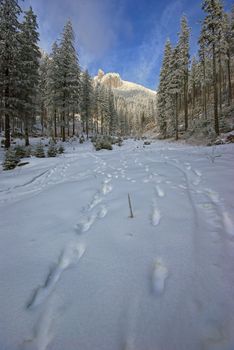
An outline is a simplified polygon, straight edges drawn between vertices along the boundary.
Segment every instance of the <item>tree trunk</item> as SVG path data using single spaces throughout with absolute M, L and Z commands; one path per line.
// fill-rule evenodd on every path
M 103 125 L 104 119 L 103 115 L 101 115 L 101 135 L 103 135 Z
M 221 58 L 221 54 L 219 51 L 219 103 L 220 113 L 222 110 L 222 71 Z
M 8 83 L 5 89 L 5 148 L 7 149 L 9 148 L 11 144 L 10 133 L 10 117 L 8 113 L 9 105 L 9 100 L 8 102 L 9 96 L 9 88 Z M 9 75 L 9 71 L 7 67 L 6 69 L 5 74 L 6 77 L 6 81 L 8 81 Z
M 228 105 L 230 106 L 232 99 L 232 91 L 231 76 L 230 60 L 231 60 L 230 54 L 230 50 L 228 50 L 227 55 L 228 56 L 227 63 L 228 80 Z
M 14 138 L 15 130 L 15 117 L 13 117 L 12 120 L 12 135 Z
M 176 92 L 175 101 L 175 139 L 177 142 L 178 138 L 178 95 Z
M 10 119 L 8 113 L 5 113 L 5 148 L 7 149 L 9 148 L 11 144 L 10 135 Z
M 212 53 L 213 57 L 213 86 L 214 108 L 214 128 L 217 135 L 219 135 L 220 131 L 219 126 L 218 106 L 218 97 L 217 82 L 216 71 L 217 73 L 216 64 L 215 50 L 216 51 L 215 43 L 213 43 Z
M 24 127 L 25 131 L 24 129 L 25 139 L 25 146 L 29 146 L 29 139 L 28 124 L 28 120 L 27 115 L 24 119 Z
M 54 111 L 54 137 L 57 138 L 57 113 L 55 108 Z
M 65 104 L 63 104 L 62 120 L 61 128 L 61 132 L 62 140 L 64 143 L 66 139 L 65 134 Z
M 188 127 L 188 75 L 187 73 L 184 77 L 184 113 L 185 127 L 185 131 L 187 131 Z
M 89 122 L 88 113 L 86 113 L 86 133 L 87 139 L 88 141 L 89 133 Z
M 72 116 L 72 125 L 73 123 L 72 131 L 72 135 L 75 136 L 75 114 L 73 109 Z

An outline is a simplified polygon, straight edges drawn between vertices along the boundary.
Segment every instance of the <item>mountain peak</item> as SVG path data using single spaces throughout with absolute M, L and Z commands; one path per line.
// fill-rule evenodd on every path
M 98 74 L 94 79 L 94 81 L 102 84 L 115 90 L 116 89 L 122 91 L 134 91 L 143 92 L 152 96 L 156 94 L 156 92 L 143 86 L 142 85 L 127 81 L 123 80 L 119 74 L 120 73 L 110 72 L 105 74 L 103 70 L 99 69 Z

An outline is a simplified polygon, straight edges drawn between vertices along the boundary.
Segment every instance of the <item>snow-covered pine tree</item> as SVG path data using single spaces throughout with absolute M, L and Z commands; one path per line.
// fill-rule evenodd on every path
M 211 56 L 212 60 L 213 76 L 213 92 L 214 124 L 214 130 L 218 136 L 220 132 L 219 122 L 218 107 L 218 95 L 217 72 L 217 60 L 218 42 L 219 42 L 222 30 L 223 10 L 222 4 L 221 4 L 220 0 L 203 0 L 202 9 L 207 14 L 203 22 L 204 39 L 207 47 L 210 51 Z
M 38 158 L 45 158 L 45 153 L 44 148 L 42 143 L 41 142 L 37 144 L 35 150 L 34 155 Z
M 75 48 L 74 43 L 75 41 L 73 29 L 70 19 L 66 24 L 63 31 L 61 41 L 58 50 L 58 58 L 60 78 L 58 82 L 58 93 L 59 97 L 58 102 L 61 115 L 61 132 L 63 141 L 65 141 L 65 127 L 69 122 L 69 114 L 74 106 L 74 100 L 79 98 L 80 86 L 80 71 L 78 59 L 78 55 Z
M 10 148 L 6 150 L 5 157 L 3 164 L 3 169 L 6 170 L 11 170 L 15 168 L 19 162 L 19 157 L 17 155 L 15 150 L 11 148 Z
M 53 125 L 54 130 L 53 134 L 56 139 L 57 135 L 57 123 L 59 111 L 59 107 L 60 89 L 61 82 L 59 59 L 58 46 L 57 42 L 54 42 L 52 46 L 52 52 L 49 58 L 48 64 L 48 68 L 46 82 L 46 100 L 47 108 L 51 125 Z
M 118 118 L 117 113 L 115 107 L 114 95 L 112 90 L 111 87 L 109 87 L 108 92 L 109 115 L 110 115 L 109 128 L 109 134 L 111 135 L 115 135 L 117 130 L 117 120 Z
M 108 91 L 104 85 L 101 85 L 100 87 L 99 94 L 99 98 L 100 116 L 100 127 L 101 135 L 107 134 L 108 132 L 110 120 L 109 104 Z
M 173 50 L 171 57 L 169 72 L 169 81 L 168 92 L 169 96 L 166 98 L 169 98 L 169 105 L 171 105 L 173 111 L 172 116 L 171 124 L 170 126 L 174 135 L 175 135 L 175 140 L 178 140 L 178 129 L 179 107 L 179 95 L 182 87 L 181 74 L 180 56 L 179 45 L 177 45 Z
M 18 18 L 22 11 L 17 0 L 0 0 L 0 76 L 0 98 L 1 102 L 0 106 L 1 108 L 0 113 L 4 116 L 5 122 L 5 148 L 10 148 L 10 121 L 17 113 L 19 98 L 18 94 L 20 78 L 19 77 L 20 67 L 19 54 L 20 44 L 19 37 L 20 25 Z
M 81 89 L 81 112 L 83 123 L 83 132 L 84 130 L 88 139 L 89 133 L 89 129 L 90 125 L 92 122 L 91 118 L 93 95 L 93 87 L 92 80 L 87 69 L 86 69 L 82 76 Z
M 22 68 L 21 71 L 21 92 L 20 92 L 22 104 L 22 110 L 24 117 L 24 122 L 25 144 L 27 147 L 29 144 L 29 124 L 32 119 L 35 115 L 37 107 L 36 99 L 38 91 L 39 77 L 39 61 L 41 54 L 38 46 L 39 36 L 38 29 L 37 18 L 32 9 L 31 6 L 28 11 L 25 11 L 24 20 L 21 26 L 21 33 L 20 37 L 21 43 L 21 51 L 20 55 Z
M 58 150 L 56 146 L 55 142 L 51 141 L 53 142 L 50 142 L 49 147 L 47 153 L 48 157 L 56 157 L 58 153 Z
M 206 44 L 205 30 L 206 29 L 202 28 L 199 39 L 199 49 L 198 54 L 199 52 L 199 57 L 202 69 L 202 78 L 201 82 L 203 99 L 203 111 L 205 119 L 207 119 L 207 72 L 208 56 L 209 52 L 208 52 Z
M 39 92 L 38 101 L 40 108 L 41 122 L 42 130 L 42 134 L 44 134 L 44 127 L 46 123 L 46 126 L 48 121 L 47 119 L 48 115 L 47 110 L 48 88 L 47 90 L 48 74 L 49 66 L 50 62 L 49 57 L 46 53 L 40 61 L 39 74 Z M 49 119 L 50 125 L 51 123 Z
M 99 129 L 100 113 L 100 83 L 97 83 L 94 88 L 93 101 L 93 119 L 94 117 L 93 124 L 93 129 L 97 135 L 99 133 Z
M 228 102 L 229 107 L 232 101 L 232 89 L 231 68 L 231 61 L 234 57 L 234 6 L 233 4 L 232 9 L 230 14 L 224 14 L 223 31 L 223 40 L 225 37 L 226 43 L 226 50 L 225 61 L 227 76 L 228 94 L 227 92 Z
M 189 57 L 190 59 L 189 51 L 190 47 L 189 43 L 190 39 L 190 29 L 188 25 L 188 21 L 186 16 L 184 14 L 181 19 L 181 28 L 179 36 L 179 44 L 178 42 L 179 56 L 181 73 L 182 85 L 182 89 L 184 109 L 184 120 L 185 132 L 188 128 L 188 84 L 189 62 Z
M 163 138 L 166 138 L 167 130 L 167 100 L 169 97 L 168 93 L 169 79 L 169 73 L 172 50 L 171 44 L 169 38 L 166 42 L 164 52 L 164 56 L 162 66 L 160 73 L 160 79 L 158 91 L 157 96 L 157 118 L 159 129 L 160 136 Z
M 191 98 L 192 110 L 192 118 L 194 117 L 195 107 L 197 95 L 197 87 L 199 83 L 199 76 L 198 72 L 199 68 L 199 64 L 197 58 L 194 56 L 192 59 L 190 72 L 189 73 L 189 94 Z

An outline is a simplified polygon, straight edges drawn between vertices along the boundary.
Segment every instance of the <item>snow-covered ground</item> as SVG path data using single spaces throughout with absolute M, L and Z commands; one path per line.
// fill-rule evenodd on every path
M 65 155 L 54 159 L 31 159 L 30 164 L 12 171 L 0 173 L 0 350 L 198 350 L 234 350 L 234 187 L 234 145 L 224 145 L 214 149 L 157 142 L 143 148 L 143 142 L 129 140 L 120 148 L 109 151 L 94 152 L 91 143 L 67 148 Z M 132 203 L 134 218 L 129 218 L 128 192 Z

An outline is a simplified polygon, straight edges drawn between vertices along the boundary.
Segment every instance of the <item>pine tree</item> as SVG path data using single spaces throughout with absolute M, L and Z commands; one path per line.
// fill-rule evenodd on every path
M 165 45 L 163 62 L 160 74 L 160 81 L 157 96 L 157 115 L 160 135 L 164 138 L 166 137 L 167 129 L 167 106 L 168 108 L 167 100 L 169 95 L 168 94 L 169 78 L 170 60 L 171 62 L 172 49 L 171 44 L 169 39 L 168 38 Z
M 202 8 L 206 14 L 206 16 L 203 22 L 204 34 L 204 39 L 207 46 L 211 53 L 212 60 L 213 76 L 213 88 L 214 110 L 214 128 L 217 135 L 219 135 L 220 131 L 219 125 L 218 104 L 218 98 L 217 75 L 217 56 L 216 58 L 218 47 L 218 43 L 220 39 L 222 30 L 223 10 L 220 0 L 203 0 Z
M 206 37 L 205 28 L 202 28 L 202 29 L 199 40 L 200 47 L 199 48 L 199 57 L 202 68 L 202 78 L 201 82 L 203 94 L 203 110 L 205 118 L 206 120 L 207 118 L 207 76 L 208 52 L 206 44 Z
M 232 92 L 231 71 L 231 59 L 233 59 L 234 53 L 234 6 L 233 4 L 232 9 L 230 14 L 225 14 L 224 19 L 224 24 L 223 22 L 224 28 L 224 32 L 222 37 L 226 39 L 226 65 L 227 69 L 228 89 L 228 105 L 230 106 L 232 99 Z
M 82 78 L 82 83 L 81 102 L 81 112 L 83 120 L 84 129 L 86 133 L 87 139 L 89 135 L 89 128 L 91 121 L 92 100 L 93 90 L 92 80 L 89 74 L 88 70 L 86 70 L 83 75 Z
M 41 121 L 42 130 L 42 134 L 44 134 L 44 127 L 47 121 L 47 112 L 48 92 L 48 75 L 50 60 L 49 61 L 49 56 L 46 54 L 47 55 L 43 56 L 40 62 L 39 73 L 39 99 L 38 103 L 40 107 Z
M 109 125 L 109 134 L 111 135 L 115 135 L 117 130 L 117 120 L 118 118 L 117 113 L 115 107 L 114 95 L 112 90 L 110 86 L 108 92 L 108 100 L 109 108 L 108 106 L 110 118 Z
M 174 49 L 172 53 L 169 72 L 170 72 L 169 77 L 170 81 L 169 82 L 168 91 L 169 97 L 169 104 L 171 107 L 173 112 L 172 114 L 173 118 L 171 121 L 171 129 L 175 136 L 175 140 L 178 140 L 178 128 L 179 106 L 179 96 L 181 89 L 182 85 L 181 78 L 181 73 L 180 56 L 179 45 L 177 45 Z
M 0 0 L 0 53 L 1 51 L 0 60 L 0 88 L 1 112 L 4 116 L 5 122 L 5 147 L 10 148 L 10 119 L 16 116 L 17 106 L 19 99 L 18 94 L 20 78 L 19 77 L 19 52 L 20 46 L 19 35 L 20 25 L 18 18 L 22 11 L 17 0 Z
M 21 74 L 21 93 L 22 109 L 24 116 L 25 140 L 25 145 L 28 146 L 29 144 L 29 123 L 36 111 L 37 106 L 36 99 L 38 91 L 39 77 L 39 61 L 41 54 L 38 45 L 39 38 L 38 29 L 37 19 L 31 7 L 25 13 L 24 20 L 21 26 L 21 54 L 20 56 L 22 65 Z
M 41 142 L 37 144 L 36 147 L 34 154 L 37 158 L 45 158 L 45 154 L 43 145 Z
M 47 153 L 48 157 L 56 157 L 58 153 L 58 151 L 55 143 L 53 141 L 51 142 L 50 143 Z
M 189 59 L 190 57 L 189 52 L 189 48 L 190 30 L 188 26 L 188 22 L 186 16 L 183 16 L 181 20 L 181 31 L 179 37 L 179 43 L 178 43 L 180 66 L 183 84 L 182 83 L 183 88 L 184 108 L 184 118 L 185 130 L 189 129 L 188 128 L 188 81 Z
M 65 142 L 65 130 L 66 122 L 68 125 L 69 119 L 69 113 L 74 107 L 74 105 L 79 98 L 80 86 L 80 70 L 78 60 L 78 56 L 74 46 L 74 34 L 71 21 L 68 21 L 65 25 L 60 44 L 58 50 L 58 59 L 60 78 L 58 82 L 58 93 L 59 97 L 58 101 L 61 114 L 61 128 L 62 138 Z
M 53 134 L 56 139 L 57 135 L 57 124 L 59 109 L 60 87 L 61 82 L 60 71 L 59 59 L 58 46 L 57 42 L 55 42 L 52 47 L 52 52 L 49 58 L 48 65 L 47 75 L 46 80 L 46 101 L 47 109 L 49 114 L 50 124 L 53 125 L 54 130 Z
M 19 157 L 16 155 L 16 151 L 14 149 L 10 148 L 6 151 L 5 156 L 5 158 L 3 164 L 3 169 L 6 170 L 11 170 L 15 168 L 19 162 Z

